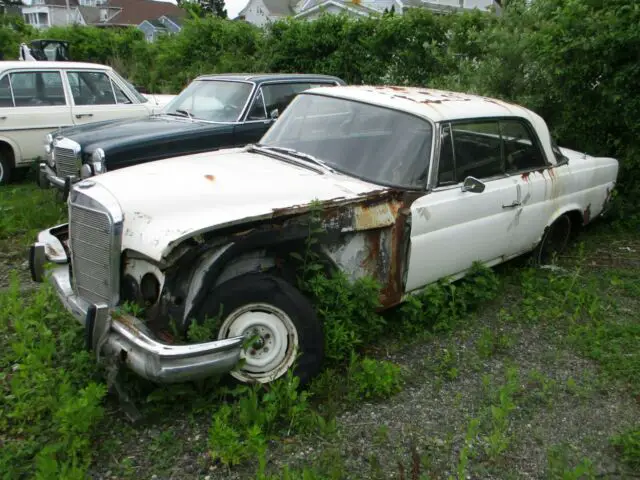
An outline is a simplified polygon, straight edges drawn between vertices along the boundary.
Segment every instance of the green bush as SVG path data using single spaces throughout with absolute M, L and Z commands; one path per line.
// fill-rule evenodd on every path
M 20 478 L 37 474 L 37 478 L 83 478 L 91 459 L 91 438 L 103 414 L 102 401 L 107 387 L 91 380 L 96 371 L 95 360 L 83 348 L 82 329 L 60 307 L 51 288 L 42 288 L 32 298 L 20 293 L 18 283 L 14 280 L 10 291 L 0 294 L 0 327 L 2 346 L 0 350 L 0 437 L 3 443 L 0 453 L 0 470 L 5 478 Z

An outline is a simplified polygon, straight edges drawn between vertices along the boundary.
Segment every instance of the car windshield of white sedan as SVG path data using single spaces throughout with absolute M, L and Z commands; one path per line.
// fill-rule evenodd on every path
M 426 186 L 432 139 L 432 127 L 427 121 L 403 112 L 383 107 L 339 98 L 310 94 L 300 94 L 293 101 L 278 120 L 260 141 L 262 146 L 285 148 L 313 156 L 338 171 L 379 184 L 414 188 Z
M 206 80 L 199 80 L 193 82 L 165 107 L 163 113 L 169 115 L 182 116 L 190 118 L 215 122 L 234 122 L 238 120 L 252 90 L 252 83 Z

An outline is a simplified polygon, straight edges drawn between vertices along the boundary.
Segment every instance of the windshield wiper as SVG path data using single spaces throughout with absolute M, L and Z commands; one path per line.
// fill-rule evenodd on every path
M 170 115 L 173 116 L 177 116 L 186 117 L 192 120 L 194 118 L 191 114 L 191 113 L 186 110 L 182 109 L 177 109 L 173 112 L 162 112 L 162 114 Z
M 309 154 L 302 152 L 300 152 L 294 149 L 283 147 L 279 147 L 260 144 L 256 144 L 253 146 L 260 148 L 286 154 L 297 158 L 309 161 L 326 169 L 333 173 L 336 172 L 327 163 Z

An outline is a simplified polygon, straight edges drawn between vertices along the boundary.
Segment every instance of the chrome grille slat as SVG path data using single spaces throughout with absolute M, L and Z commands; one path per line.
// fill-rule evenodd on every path
M 114 278 L 113 265 L 111 261 L 114 242 L 114 226 L 108 213 L 71 203 L 69 205 L 70 243 L 74 281 L 77 293 L 87 300 L 95 304 L 104 303 L 111 305 L 113 298 L 113 290 L 112 279 Z
M 79 156 L 75 154 L 74 150 L 57 146 L 54 146 L 54 155 L 56 168 L 56 172 L 59 177 L 66 177 L 72 175 L 79 177 L 79 170 L 78 166 Z

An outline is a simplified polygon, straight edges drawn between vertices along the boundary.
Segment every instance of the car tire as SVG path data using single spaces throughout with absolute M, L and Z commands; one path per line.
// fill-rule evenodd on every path
M 11 162 L 7 158 L 1 151 L 0 154 L 0 186 L 8 184 L 11 180 L 12 170 L 13 170 Z
M 534 262 L 539 265 L 549 264 L 555 255 L 561 255 L 566 249 L 572 236 L 572 223 L 571 219 L 566 213 L 559 217 L 549 226 L 545 230 L 540 242 L 534 251 Z
M 253 332 L 259 339 L 242 352 L 243 363 L 230 373 L 235 381 L 243 384 L 268 383 L 284 376 L 295 363 L 294 374 L 300 378 L 300 384 L 305 384 L 319 372 L 324 358 L 324 338 L 322 326 L 310 301 L 293 285 L 276 276 L 262 273 L 249 273 L 230 279 L 212 290 L 195 316 L 199 324 L 206 318 L 213 318 L 220 315 L 217 339 L 223 339 Z

